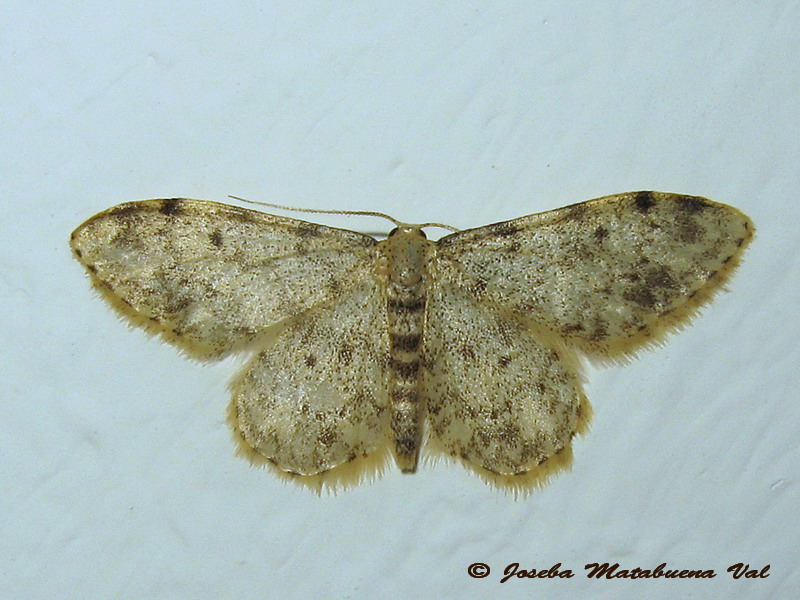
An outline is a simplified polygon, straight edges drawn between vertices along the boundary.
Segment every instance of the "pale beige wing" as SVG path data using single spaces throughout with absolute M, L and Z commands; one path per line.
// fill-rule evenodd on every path
M 462 286 L 477 298 L 491 300 L 502 308 L 529 319 L 542 336 L 563 340 L 595 358 L 617 357 L 662 338 L 664 334 L 686 322 L 731 275 L 754 232 L 749 218 L 734 208 L 702 198 L 655 192 L 638 192 L 605 197 L 555 210 L 450 235 L 439 240 L 437 255 L 431 268 L 443 285 Z
M 464 288 L 445 285 L 434 280 L 427 306 L 423 378 L 428 416 L 428 447 L 434 454 L 438 451 L 461 460 L 494 483 L 521 489 L 529 489 L 555 470 L 569 465 L 571 458 L 571 441 L 574 435 L 583 431 L 589 418 L 590 407 L 581 389 L 578 363 L 573 354 L 537 338 L 522 320 L 486 299 L 479 301 Z
M 387 366 L 389 342 L 385 298 L 379 282 L 375 279 L 362 281 L 334 302 L 318 306 L 289 321 L 276 338 L 254 357 L 235 384 L 230 419 L 245 452 L 251 459 L 265 458 L 282 472 L 306 476 L 322 474 L 336 467 L 345 467 L 332 480 L 340 482 L 357 481 L 363 473 L 364 460 L 372 459 L 371 466 L 380 466 L 390 450 L 391 432 L 389 421 L 388 379 Z M 314 485 L 314 481 L 305 480 L 301 482 Z
M 123 315 L 198 358 L 215 358 L 249 345 L 267 328 L 337 294 L 371 274 L 376 258 L 375 240 L 367 235 L 211 202 L 183 199 L 168 199 L 125 203 L 93 216 L 72 233 L 71 245 L 77 258 L 89 271 L 94 283 Z

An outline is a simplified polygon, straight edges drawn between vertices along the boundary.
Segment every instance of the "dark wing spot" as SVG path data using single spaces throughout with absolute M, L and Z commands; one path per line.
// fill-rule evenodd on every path
M 676 281 L 669 268 L 662 265 L 648 272 L 645 276 L 645 280 L 648 286 L 667 290 L 673 290 L 676 286 Z
M 343 343 L 338 350 L 338 354 L 340 361 L 344 364 L 348 364 L 352 361 L 353 355 L 353 347 L 347 343 Z
M 299 256 L 304 256 L 308 254 L 310 250 L 308 243 L 304 241 L 300 241 L 294 245 L 294 249 L 295 253 Z
M 577 332 L 584 330 L 584 325 L 580 323 L 571 323 L 564 326 L 561 331 L 565 335 L 570 335 Z
M 640 281 L 641 277 L 638 273 L 634 271 L 635 272 L 630 272 L 622 274 L 620 278 L 633 282 Z
M 320 235 L 321 230 L 321 226 L 313 223 L 306 222 L 302 222 L 299 226 L 297 232 L 300 237 L 305 238 L 315 237 Z
M 339 436 L 337 431 L 333 426 L 328 426 L 323 429 L 318 438 L 319 442 L 323 445 L 327 447 L 332 445 L 339 440 Z
M 309 367 L 314 367 L 317 361 L 316 357 L 314 355 L 310 354 L 305 357 L 305 364 Z
M 623 294 L 623 298 L 638 305 L 649 308 L 654 307 L 656 300 L 651 290 L 646 286 L 640 286 L 627 291 Z
M 113 208 L 108 211 L 108 214 L 113 215 L 117 217 L 124 217 L 130 214 L 137 212 L 138 208 L 137 209 L 136 203 L 126 203 L 121 205 L 120 205 Z
M 221 231 L 219 229 L 215 229 L 209 236 L 210 241 L 215 247 L 220 248 L 223 244 L 223 239 Z
M 511 358 L 508 356 L 501 356 L 498 361 L 499 366 L 504 368 L 508 366 L 511 362 Z
M 513 423 L 509 422 L 500 427 L 498 433 L 498 437 L 503 440 L 508 442 L 512 442 L 516 440 L 520 437 L 520 430 L 518 426 Z
M 520 227 L 516 225 L 512 224 L 508 222 L 502 222 L 504 223 L 499 223 L 492 226 L 492 231 L 496 236 L 503 237 L 510 236 L 515 234 L 520 231 Z
M 605 239 L 608 235 L 608 230 L 604 227 L 600 226 L 595 230 L 594 235 L 594 236 L 597 241 L 601 241 Z
M 594 328 L 589 337 L 593 341 L 602 341 L 608 337 L 608 333 L 606 324 L 601 322 L 597 322 L 594 324 Z
M 702 211 L 710 205 L 703 199 L 698 197 L 688 196 L 681 196 L 676 198 L 676 202 L 685 210 L 690 213 L 696 213 Z
M 190 297 L 183 295 L 177 295 L 170 298 L 170 299 L 164 306 L 163 310 L 168 314 L 173 315 L 184 311 L 192 302 Z
M 472 345 L 468 343 L 464 343 L 459 349 L 461 355 L 464 359 L 469 360 L 474 360 L 476 357 L 476 353 Z
M 692 218 L 686 218 L 682 219 L 678 219 L 675 226 L 679 239 L 682 241 L 690 244 L 695 243 L 702 238 L 704 231 Z
M 486 447 L 490 445 L 493 441 L 495 432 L 491 429 L 487 430 L 483 430 L 479 429 L 473 435 L 471 441 L 471 446 L 475 446 L 476 444 L 482 447 Z
M 482 278 L 478 278 L 475 282 L 470 288 L 470 292 L 474 295 L 479 295 L 483 294 L 486 290 L 487 286 L 487 281 Z
M 634 204 L 636 208 L 642 212 L 647 212 L 655 205 L 655 200 L 651 192 L 647 191 L 643 191 L 635 194 L 634 200 Z
M 587 209 L 586 203 L 584 201 L 583 203 L 573 204 L 565 208 L 564 220 L 580 220 L 584 215 Z
M 182 210 L 182 200 L 177 198 L 163 200 L 160 209 L 161 213 L 167 216 L 174 216 L 179 214 Z
M 255 328 L 250 326 L 237 326 L 233 328 L 233 331 L 237 336 L 245 338 L 252 338 L 257 332 Z

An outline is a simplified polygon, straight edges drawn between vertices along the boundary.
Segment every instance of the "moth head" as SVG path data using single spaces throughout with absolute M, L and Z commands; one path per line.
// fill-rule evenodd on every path
M 427 239 L 426 233 L 422 230 L 422 225 L 414 225 L 402 224 L 390 231 L 388 235 L 389 238 L 393 237 L 400 234 L 410 235 Z

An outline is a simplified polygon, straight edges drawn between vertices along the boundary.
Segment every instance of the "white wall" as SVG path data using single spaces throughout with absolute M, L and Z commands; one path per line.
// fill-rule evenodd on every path
M 2 217 L 0 221 L 0 390 L 0 596 L 7 598 L 490 598 L 792 598 L 798 593 L 798 352 L 800 129 L 796 103 L 800 92 L 800 4 L 776 1 L 724 3 L 670 2 L 229 2 L 213 7 L 194 2 L 56 2 L 5 2 L 0 15 Z M 627 366 L 589 369 L 587 392 L 596 412 L 590 433 L 575 442 L 575 468 L 522 501 L 493 490 L 458 466 L 438 463 L 409 478 L 390 468 L 382 479 L 338 495 L 318 497 L 235 458 L 224 415 L 236 360 L 206 367 L 184 359 L 174 349 L 124 326 L 92 291 L 67 246 L 70 230 L 97 211 L 130 199 L 185 196 L 224 201 L 227 194 L 305 207 L 380 210 L 407 221 L 440 221 L 469 228 L 619 191 L 653 189 L 702 195 L 735 206 L 754 218 L 758 234 L 732 284 L 691 327 Z M 645 568 L 715 569 L 712 580 L 588 580 L 583 565 L 598 561 Z M 499 582 L 503 568 L 512 561 L 537 570 L 560 562 L 575 578 Z M 771 566 L 768 579 L 733 580 L 724 570 L 737 562 Z M 328 224 L 376 232 L 386 225 L 372 220 L 318 217 Z M 487 579 L 471 579 L 466 567 L 479 560 L 493 568 Z

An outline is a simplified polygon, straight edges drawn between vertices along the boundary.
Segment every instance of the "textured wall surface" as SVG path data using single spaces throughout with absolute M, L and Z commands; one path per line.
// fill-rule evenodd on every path
M 449 597 L 456 598 L 795 598 L 800 590 L 797 516 L 800 408 L 797 384 L 800 278 L 800 121 L 797 117 L 800 5 L 786 2 L 695 3 L 599 2 L 228 2 L 215 8 L 192 2 L 10 2 L 0 14 L 3 215 L 0 221 L 0 462 L 0 596 L 6 598 L 156 599 Z M 575 467 L 523 500 L 495 491 L 457 465 L 426 465 L 413 477 L 390 468 L 381 479 L 337 495 L 314 496 L 236 458 L 224 414 L 237 359 L 203 367 L 140 331 L 128 330 L 93 292 L 67 246 L 71 230 L 94 213 L 122 201 L 178 195 L 224 201 L 226 194 L 313 208 L 381 210 L 408 222 L 437 221 L 472 227 L 637 188 L 697 194 L 733 205 L 752 217 L 758 233 L 730 287 L 689 328 L 624 366 L 588 367 L 586 391 L 596 411 L 589 433 L 574 443 Z M 715 579 L 589 580 L 584 564 L 619 563 L 621 568 L 714 569 Z M 500 579 L 511 562 L 523 569 L 572 569 L 572 579 Z M 370 232 L 386 231 L 382 220 L 318 216 L 320 222 Z M 738 562 L 769 569 L 767 578 L 734 578 L 725 570 Z M 466 569 L 478 561 L 492 568 L 487 578 L 471 578 Z

